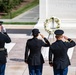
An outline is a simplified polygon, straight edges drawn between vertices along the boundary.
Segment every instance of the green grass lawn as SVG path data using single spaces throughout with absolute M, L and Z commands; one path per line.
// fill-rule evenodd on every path
M 35 22 L 6 22 L 2 23 L 4 24 L 11 25 L 9 24 L 16 25 L 35 25 L 37 23 Z
M 1 18 L 3 19 L 9 19 L 10 18 L 11 19 L 15 17 L 28 10 L 34 7 L 39 4 L 39 0 L 33 0 L 32 2 L 20 8 L 16 11 L 14 12 L 10 12 L 6 15 Z

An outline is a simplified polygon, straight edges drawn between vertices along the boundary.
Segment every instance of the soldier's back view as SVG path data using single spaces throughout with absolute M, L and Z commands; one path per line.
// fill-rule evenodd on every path
M 5 73 L 6 62 L 8 61 L 6 61 L 7 55 L 7 49 L 5 47 L 5 43 L 10 43 L 11 41 L 10 37 L 8 36 L 6 31 L 4 29 L 2 25 L 2 23 L 4 22 L 0 21 L 0 75 L 4 75 Z

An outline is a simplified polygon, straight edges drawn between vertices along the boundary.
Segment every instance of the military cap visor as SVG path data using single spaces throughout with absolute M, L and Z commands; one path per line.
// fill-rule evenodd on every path
M 39 29 L 33 29 L 32 32 L 33 34 L 37 34 L 40 33 Z
M 3 23 L 3 21 L 0 21 L 0 25 L 4 24 Z
M 57 30 L 53 33 L 56 35 L 60 35 L 64 34 L 64 31 L 62 30 Z

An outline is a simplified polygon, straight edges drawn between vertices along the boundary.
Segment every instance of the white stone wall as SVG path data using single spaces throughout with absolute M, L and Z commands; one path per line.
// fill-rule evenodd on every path
M 47 5 L 48 13 L 48 17 L 53 16 L 55 16 L 61 19 L 62 20 L 70 20 L 68 19 L 75 20 L 76 18 L 76 0 L 47 0 L 48 2 L 48 7 Z
M 48 19 L 53 16 L 59 18 L 61 22 L 60 23 L 60 28 L 64 30 L 65 31 L 65 35 L 66 35 L 71 38 L 76 38 L 75 32 L 76 30 L 76 0 L 40 0 L 40 6 L 39 4 L 40 8 L 39 7 L 40 11 L 39 15 L 40 13 L 40 15 L 38 23 L 35 25 L 35 28 L 38 28 L 42 34 L 46 36 L 47 37 L 48 37 L 48 33 L 44 30 L 44 23 L 46 19 Z M 45 60 L 48 60 L 48 50 L 50 49 L 46 48 L 43 48 L 42 51 L 43 56 Z M 68 54 L 70 59 L 71 59 L 72 55 L 74 49 L 73 48 L 69 50 Z M 51 35 L 50 38 L 53 38 L 53 35 Z
M 35 27 L 36 28 L 37 27 L 38 29 L 38 27 L 43 29 L 45 20 L 48 19 L 53 16 L 59 18 L 61 22 L 61 27 L 76 27 L 76 0 L 40 0 L 39 11 L 39 20 Z

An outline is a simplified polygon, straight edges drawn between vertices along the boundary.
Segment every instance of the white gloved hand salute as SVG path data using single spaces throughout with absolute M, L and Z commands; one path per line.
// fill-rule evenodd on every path
M 4 34 L 7 34 L 6 29 L 2 24 L 3 24 L 3 21 L 0 21 L 0 32 Z
M 5 27 L 1 25 L 1 32 L 4 33 L 6 32 L 6 28 Z

